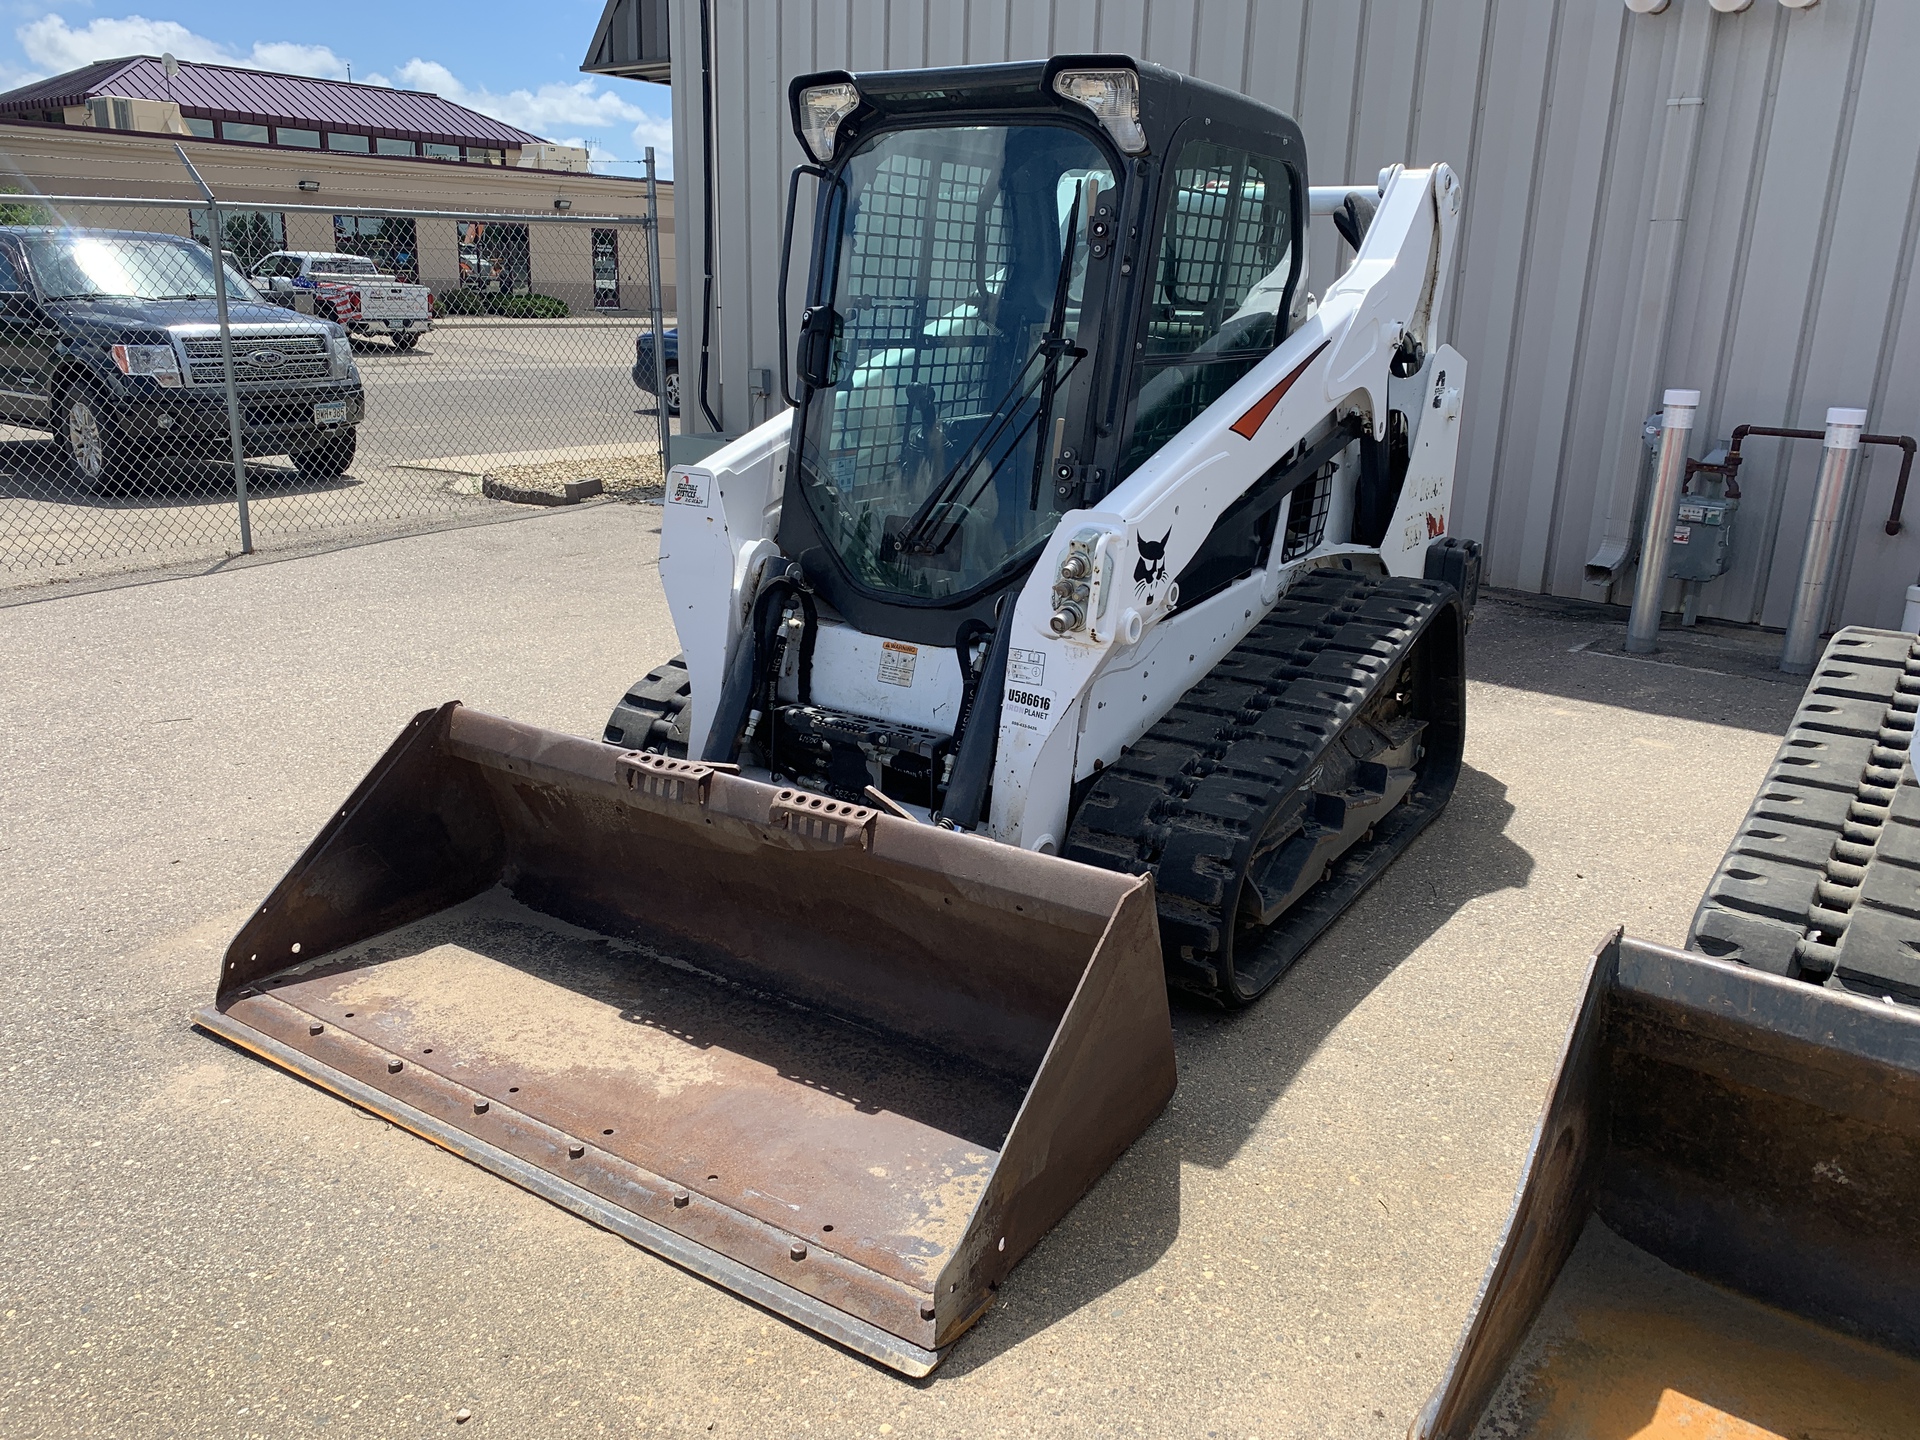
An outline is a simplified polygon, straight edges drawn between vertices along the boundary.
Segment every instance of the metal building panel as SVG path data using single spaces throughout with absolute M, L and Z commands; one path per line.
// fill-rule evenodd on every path
M 1920 166 L 1920 127 L 1912 122 L 1913 58 L 1920 53 L 1920 7 L 1877 5 L 1862 47 L 1849 137 L 1834 208 L 1838 219 L 1815 315 L 1807 364 L 1807 407 L 1865 406 L 1869 432 L 1915 431 L 1913 408 L 1889 413 L 1883 402 L 1885 365 L 1895 343 L 1915 224 L 1913 188 L 1888 184 L 1889 176 L 1913 175 Z M 1856 462 L 1844 532 L 1854 543 L 1842 551 L 1834 590 L 1842 608 L 1850 601 L 1854 569 L 1867 576 L 1893 569 L 1912 577 L 1920 552 L 1911 536 L 1888 537 L 1883 528 L 1900 455 L 1867 446 Z M 1875 624 L 1898 625 L 1901 608 L 1897 592 L 1884 592 Z M 1859 604 L 1873 606 L 1873 596 L 1860 596 Z M 1878 509 L 1868 502 L 1878 493 Z
M 1811 408 L 1806 397 L 1806 347 L 1832 229 L 1833 159 L 1847 120 L 1847 85 L 1855 44 L 1859 4 L 1837 0 L 1811 25 L 1789 19 L 1767 127 L 1746 271 L 1731 326 L 1732 359 L 1723 403 L 1724 411 L 1761 424 L 1799 426 L 1823 420 L 1826 403 Z M 1758 542 L 1732 577 L 1734 594 L 1718 598 L 1723 606 L 1746 590 L 1747 613 L 1736 618 L 1784 623 L 1802 544 L 1780 545 L 1781 522 L 1802 541 L 1818 462 L 1817 449 L 1775 441 L 1756 446 L 1753 461 L 1742 468 L 1743 522 L 1757 522 L 1747 534 Z
M 720 155 L 720 304 L 715 342 L 715 399 L 731 429 L 745 428 L 749 372 L 778 365 L 774 277 L 786 171 L 800 156 L 786 124 L 785 82 L 793 73 L 841 65 L 911 67 L 1085 50 L 1125 51 L 1247 92 L 1300 118 L 1315 182 L 1364 181 L 1384 162 L 1448 160 L 1466 178 L 1467 204 L 1444 327 L 1477 363 L 1462 439 L 1456 527 L 1489 543 L 1490 579 L 1502 584 L 1580 595 L 1587 559 L 1645 482 L 1638 423 L 1667 384 L 1704 390 L 1698 450 L 1744 421 L 1818 425 L 1829 403 L 1867 404 L 1875 429 L 1903 431 L 1920 423 L 1920 300 L 1908 281 L 1919 224 L 1911 204 L 1920 147 L 1903 105 L 1901 65 L 1920 37 L 1913 7 L 1830 0 L 1804 13 L 1762 3 L 1734 16 L 1682 2 L 1653 17 L 1583 0 L 1402 0 L 1055 0 L 1011 6 L 992 0 L 786 0 L 777 7 L 713 0 Z M 1790 593 L 1817 447 L 1780 468 L 1766 442 L 1754 442 L 1733 573 L 1708 588 L 1702 613 L 1779 621 Z M 1920 558 L 1914 541 L 1879 534 L 1896 467 L 1875 456 L 1861 468 L 1840 620 L 1890 624 Z M 698 189 L 697 5 L 672 6 L 683 304 L 691 365 L 698 363 Z M 1655 181 L 1671 100 L 1690 100 L 1692 179 L 1677 211 L 1657 207 Z M 1689 25 L 1705 37 L 1708 77 L 1695 98 L 1673 91 L 1678 38 Z M 1322 292 L 1346 257 L 1324 221 L 1310 239 L 1310 288 Z M 1659 268 L 1677 232 L 1670 287 Z
M 1472 170 L 1466 177 L 1473 245 L 1463 272 L 1449 342 L 1472 359 L 1476 380 L 1468 388 L 1459 444 L 1464 463 L 1456 475 L 1450 527 L 1460 525 L 1469 537 L 1489 535 L 1487 512 L 1495 482 L 1490 462 L 1497 452 L 1501 403 L 1519 321 L 1518 288 L 1530 242 L 1531 201 L 1539 162 L 1546 70 L 1557 5 L 1502 6 L 1493 13 L 1488 72 L 1498 78 L 1482 97 Z M 1515 584 L 1516 557 L 1510 552 L 1488 552 L 1486 578 L 1495 585 Z
M 1585 280 L 1603 217 L 1597 203 L 1616 97 L 1614 66 L 1606 61 L 1618 53 L 1625 8 L 1562 4 L 1555 19 L 1550 76 L 1540 118 L 1541 147 L 1537 154 L 1508 365 L 1499 397 L 1486 397 L 1502 416 L 1492 458 L 1486 529 L 1488 553 L 1501 557 L 1508 583 L 1524 590 L 1541 590 L 1554 541 L 1554 522 L 1565 459 L 1563 441 L 1576 373 L 1585 354 L 1584 334 L 1591 299 Z

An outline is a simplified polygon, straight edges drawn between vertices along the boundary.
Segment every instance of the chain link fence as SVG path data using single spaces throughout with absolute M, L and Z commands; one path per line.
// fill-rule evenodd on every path
M 389 211 L 337 215 L 319 206 L 235 207 L 187 184 L 178 198 L 0 196 L 0 588 L 154 568 L 511 515 L 518 506 L 658 497 L 670 394 L 677 401 L 677 360 L 661 309 L 653 217 Z M 665 386 L 656 385 L 655 330 L 665 334 Z

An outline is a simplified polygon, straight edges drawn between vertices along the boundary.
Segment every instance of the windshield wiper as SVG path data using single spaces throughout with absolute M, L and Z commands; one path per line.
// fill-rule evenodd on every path
M 1048 328 L 1021 366 L 1007 392 L 993 412 L 998 417 L 947 472 L 899 533 L 896 542 L 899 554 L 932 555 L 943 553 L 956 537 L 970 507 L 1037 424 L 1043 428 L 1062 382 L 1087 352 L 1066 342 L 1063 332 L 1073 263 L 1078 254 L 1080 197 L 1076 194 L 1070 215 Z M 1037 384 L 1041 401 L 962 503 L 957 497 L 1025 405 Z M 1048 459 L 1041 444 L 1036 450 L 1032 506 L 1037 508 L 1041 473 Z M 947 527 L 935 542 L 927 538 L 941 519 Z M 1045 362 L 1033 381 L 1027 378 L 1037 359 Z M 1063 374 L 1058 365 L 1063 356 L 1071 360 Z

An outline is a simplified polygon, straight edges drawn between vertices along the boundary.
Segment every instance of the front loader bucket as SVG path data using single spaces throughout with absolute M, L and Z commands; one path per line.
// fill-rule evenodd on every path
M 1162 1110 L 1174 1087 L 1174 1061 L 1151 883 L 676 761 L 529 727 L 450 705 L 418 715 L 233 942 L 202 1026 L 647 1248 L 890 1367 L 919 1376 L 984 1309 L 1005 1275 Z
M 1920 1434 L 1920 1014 L 1726 962 L 1616 936 L 1600 950 L 1510 1218 L 1447 1376 L 1411 1432 L 1416 1439 L 1767 1440 L 1767 1436 L 1905 1440 Z

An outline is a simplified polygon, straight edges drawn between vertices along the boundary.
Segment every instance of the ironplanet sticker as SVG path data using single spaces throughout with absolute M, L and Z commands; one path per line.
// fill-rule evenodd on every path
M 671 474 L 672 482 L 668 496 L 670 503 L 706 508 L 708 504 L 709 475 L 699 473 L 680 471 Z
M 1048 692 L 1013 685 L 1009 685 L 1004 692 L 1003 711 L 1007 723 L 1033 731 L 1043 730 L 1051 724 L 1051 711 L 1056 699 Z

